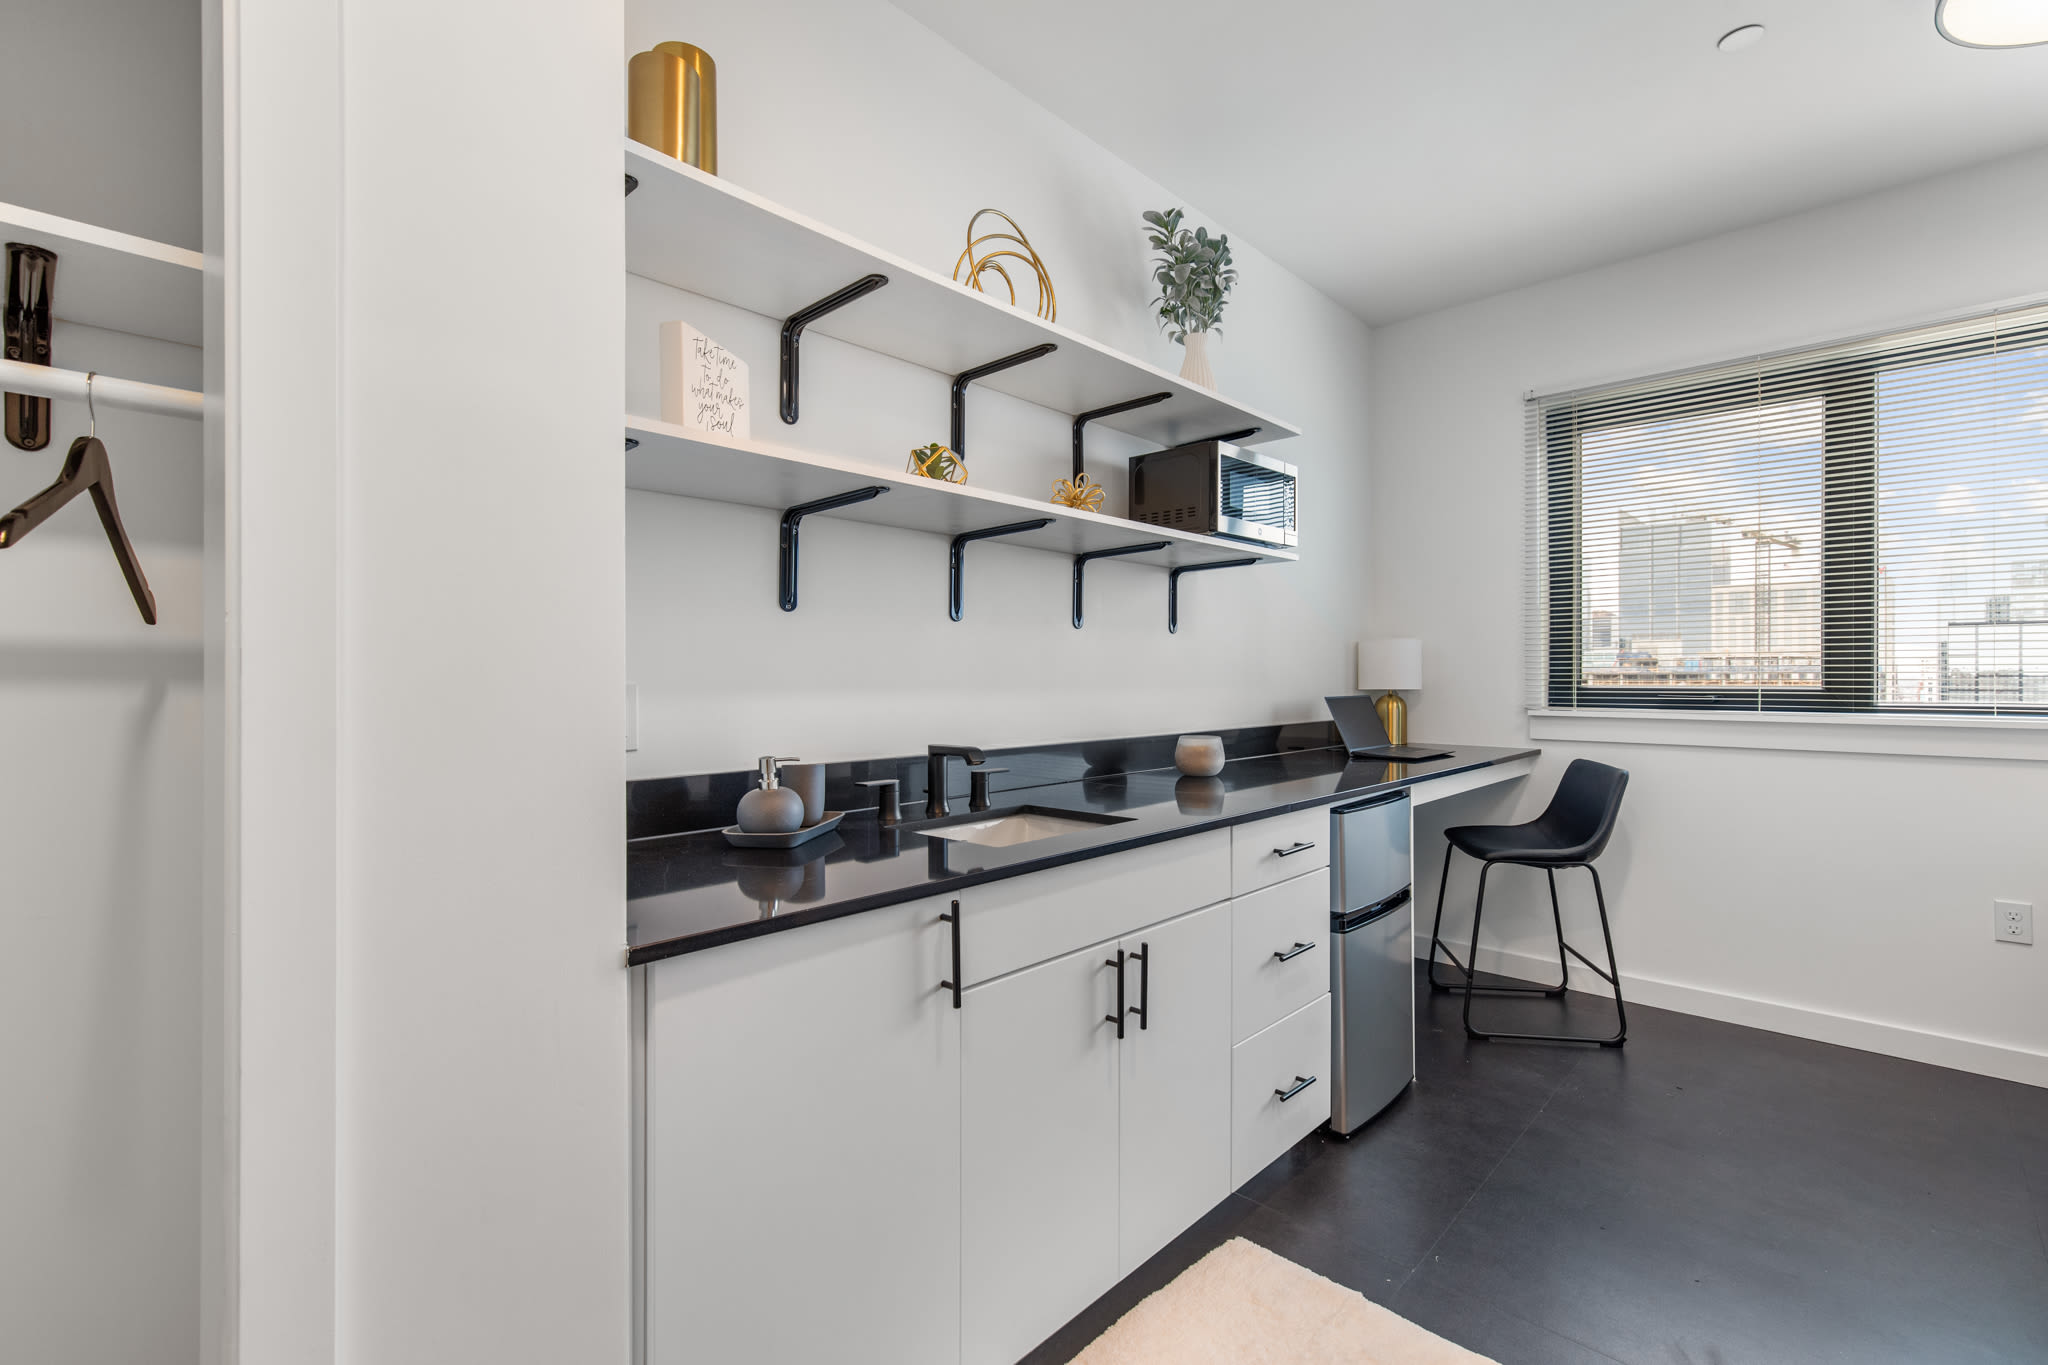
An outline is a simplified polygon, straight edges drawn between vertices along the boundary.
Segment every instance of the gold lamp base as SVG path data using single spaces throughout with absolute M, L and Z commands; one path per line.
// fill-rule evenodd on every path
M 1397 692 L 1389 691 L 1377 699 L 1376 710 L 1381 720 L 1389 742 L 1393 745 L 1407 744 L 1407 709 L 1404 701 Z

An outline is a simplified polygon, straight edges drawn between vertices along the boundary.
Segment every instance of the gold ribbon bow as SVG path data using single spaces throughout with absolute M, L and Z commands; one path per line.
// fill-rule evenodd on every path
M 1055 482 L 1051 502 L 1083 510 L 1100 511 L 1106 491 L 1092 482 L 1083 474 L 1070 479 L 1063 479 Z

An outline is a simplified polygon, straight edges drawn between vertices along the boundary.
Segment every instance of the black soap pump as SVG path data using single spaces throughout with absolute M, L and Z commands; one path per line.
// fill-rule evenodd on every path
M 778 764 L 799 762 L 799 759 L 762 756 L 759 760 L 759 787 L 744 794 L 738 803 L 737 820 L 739 828 L 746 833 L 776 834 L 793 833 L 802 827 L 804 815 L 803 799 L 797 791 L 780 785 L 777 774 Z

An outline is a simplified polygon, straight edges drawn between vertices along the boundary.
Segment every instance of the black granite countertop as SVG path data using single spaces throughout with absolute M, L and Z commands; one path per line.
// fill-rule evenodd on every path
M 732 849 L 715 830 L 642 839 L 628 843 L 628 965 L 639 965 L 732 941 L 940 894 L 1250 820 L 1423 783 L 1431 779 L 1533 757 L 1538 749 L 1443 745 L 1452 756 L 1412 765 L 1350 759 L 1342 748 L 1310 749 L 1230 761 L 1216 779 L 1183 778 L 1172 769 L 1120 773 L 1004 792 L 983 819 L 1026 805 L 1121 816 L 1117 824 L 1005 848 L 931 838 L 920 832 L 916 807 L 905 808 L 906 822 L 884 829 L 871 810 L 849 813 L 837 829 L 793 850 Z

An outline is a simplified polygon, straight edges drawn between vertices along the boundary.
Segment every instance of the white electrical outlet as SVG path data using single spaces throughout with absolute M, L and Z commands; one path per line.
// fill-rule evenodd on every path
M 2033 903 L 2008 900 L 1994 900 L 1994 936 L 1997 941 L 2027 945 L 2033 944 Z
M 638 750 L 638 721 L 637 684 L 628 682 L 626 686 L 625 705 L 625 750 L 629 752 Z

